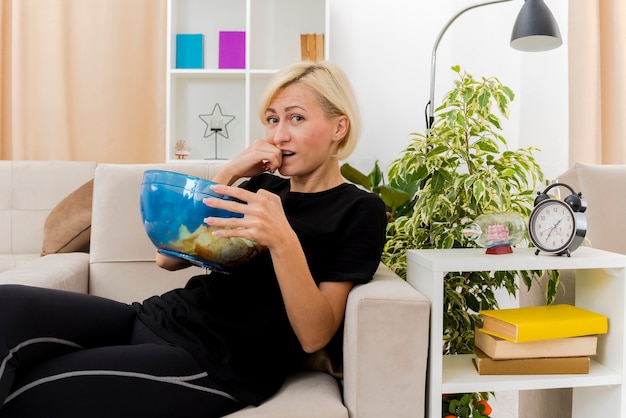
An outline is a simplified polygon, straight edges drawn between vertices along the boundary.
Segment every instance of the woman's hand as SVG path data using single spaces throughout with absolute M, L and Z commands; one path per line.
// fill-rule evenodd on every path
M 241 203 L 236 201 L 213 198 L 204 198 L 204 203 L 210 207 L 223 209 L 244 214 L 243 218 L 226 218 L 210 217 L 203 220 L 210 226 L 226 227 L 230 229 L 221 229 L 213 233 L 217 236 L 224 237 L 243 237 L 266 247 L 271 250 L 295 237 L 295 233 L 289 224 L 283 209 L 281 200 L 279 196 L 263 189 L 255 193 L 241 188 L 219 184 L 212 186 L 212 190 L 216 193 L 234 198 L 247 203 Z
M 282 151 L 278 148 L 265 140 L 257 140 L 223 167 L 213 179 L 214 182 L 222 184 L 231 185 L 237 180 L 244 177 L 251 177 L 259 174 L 263 172 L 274 172 L 281 166 L 282 160 Z

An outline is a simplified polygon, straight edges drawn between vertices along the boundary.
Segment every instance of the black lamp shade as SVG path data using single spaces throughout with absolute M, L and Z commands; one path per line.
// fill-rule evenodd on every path
M 546 5 L 543 0 L 526 0 L 519 13 L 514 25 L 511 38 L 511 47 L 518 50 L 531 52 L 544 51 L 556 48 L 562 45 L 561 35 L 557 24 L 552 13 Z

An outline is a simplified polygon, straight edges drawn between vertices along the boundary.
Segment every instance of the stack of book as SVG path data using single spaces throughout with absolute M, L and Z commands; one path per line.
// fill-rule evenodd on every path
M 606 333 L 608 329 L 608 321 L 607 316 L 567 304 L 480 311 L 483 322 L 482 328 L 477 328 L 475 333 L 474 364 L 480 375 L 576 374 L 588 374 L 590 366 L 590 357 L 596 354 L 598 335 Z

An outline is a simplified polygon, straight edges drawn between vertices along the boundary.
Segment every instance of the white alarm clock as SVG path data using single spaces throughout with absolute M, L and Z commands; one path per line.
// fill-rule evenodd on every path
M 536 254 L 542 252 L 555 255 L 565 255 L 570 256 L 572 252 L 580 246 L 584 240 L 587 228 L 586 218 L 584 214 L 588 204 L 581 193 L 577 193 L 569 185 L 562 183 L 554 183 L 546 188 L 543 192 L 539 193 L 535 200 L 534 207 L 529 218 L 528 227 L 530 239 L 537 249 Z M 547 194 L 550 189 L 559 186 L 564 187 L 570 190 L 572 194 L 562 200 Z

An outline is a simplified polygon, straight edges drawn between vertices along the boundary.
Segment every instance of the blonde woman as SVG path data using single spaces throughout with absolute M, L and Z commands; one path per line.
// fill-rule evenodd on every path
M 265 246 L 269 251 L 228 275 L 217 273 L 192 277 L 184 287 L 130 306 L 89 296 L 12 286 L 0 287 L 0 360 L 5 359 L 0 369 L 0 417 L 33 416 L 45 408 L 50 417 L 145 416 L 218 417 L 250 405 L 259 405 L 278 390 L 288 373 L 300 367 L 307 354 L 329 346 L 340 354 L 341 330 L 348 294 L 354 285 L 369 281 L 377 268 L 384 243 L 386 219 L 384 204 L 378 197 L 343 181 L 338 163 L 353 151 L 360 131 L 358 110 L 350 84 L 341 70 L 330 63 L 301 63 L 290 66 L 275 76 L 262 102 L 260 113 L 267 133 L 221 169 L 215 178 L 215 191 L 243 202 L 207 199 L 204 204 L 244 214 L 242 218 L 206 218 L 206 225 L 233 227 L 215 233 L 247 238 Z M 51 298 L 60 301 L 61 319 L 34 321 Z M 170 270 L 186 267 L 182 262 L 158 254 L 157 265 Z M 44 336 L 54 336 L 63 342 L 22 344 Z M 6 304 L 19 297 L 22 308 L 6 308 Z M 241 178 L 247 179 L 237 187 L 231 186 Z M 3 347 L 6 334 L 11 343 Z

